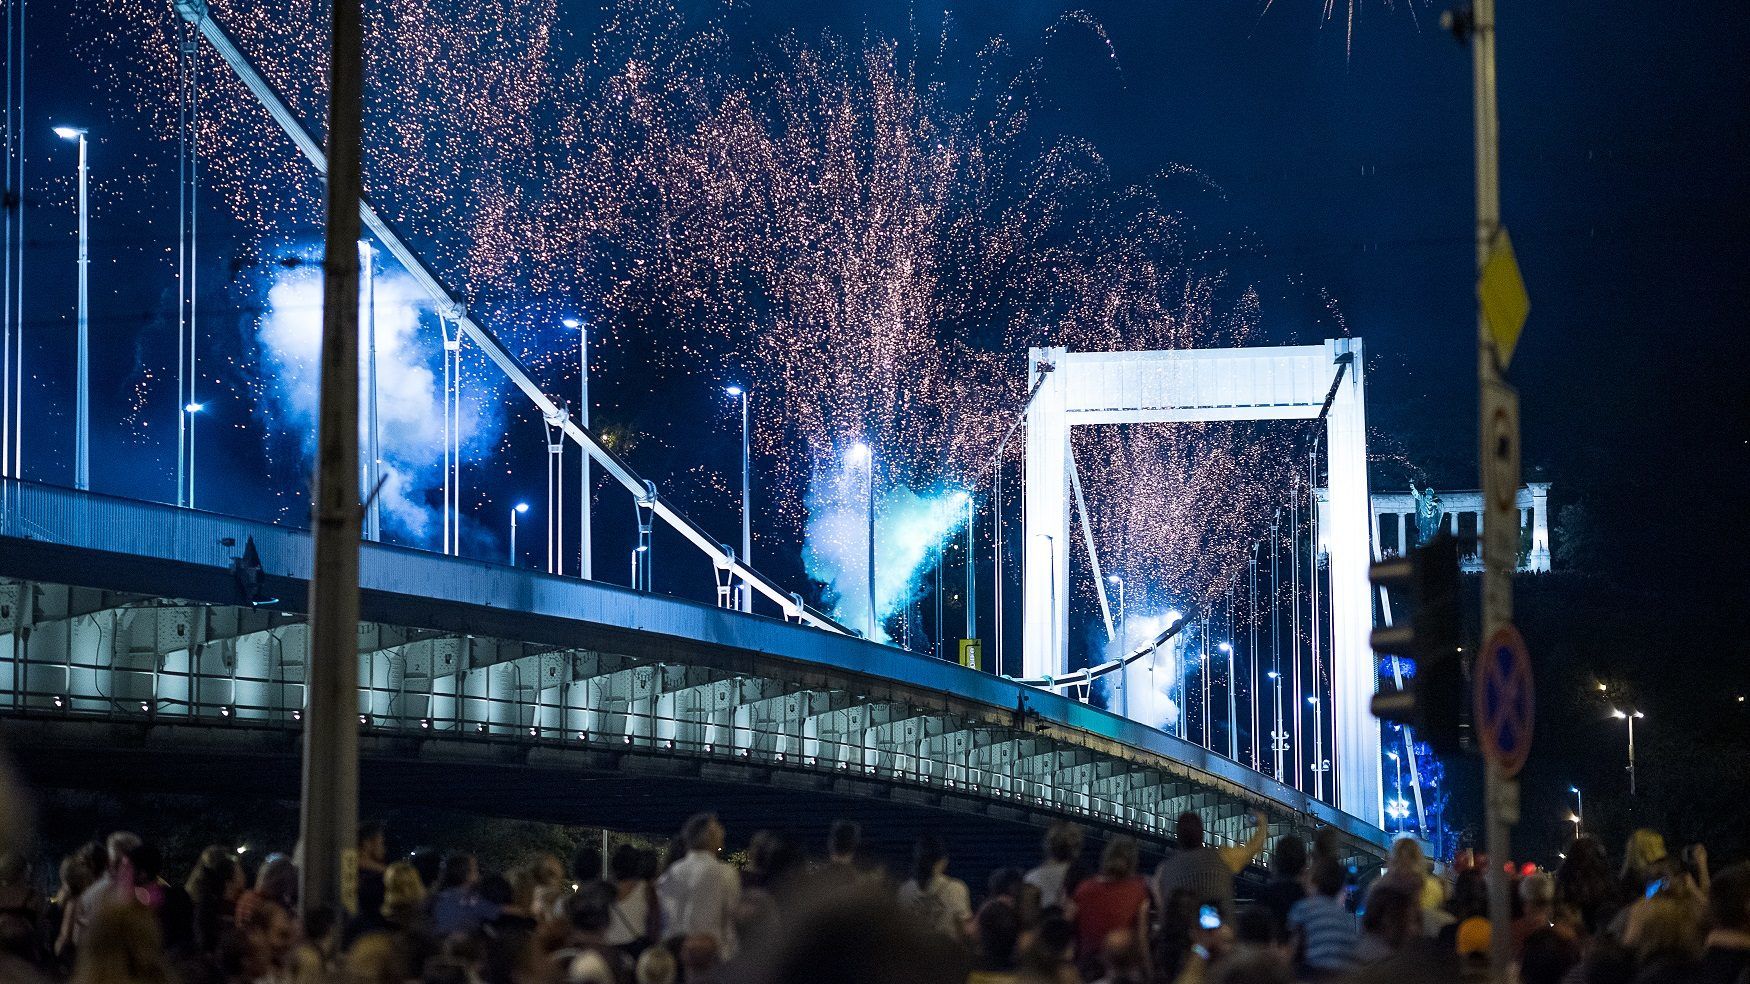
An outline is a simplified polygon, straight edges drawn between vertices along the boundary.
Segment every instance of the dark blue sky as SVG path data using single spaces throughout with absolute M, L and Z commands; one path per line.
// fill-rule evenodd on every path
M 1750 388 L 1744 381 L 1750 214 L 1750 103 L 1743 52 L 1750 49 L 1750 13 L 1742 4 L 1504 3 L 1499 14 L 1503 207 L 1532 297 L 1532 313 L 1510 375 L 1523 393 L 1526 467 L 1555 483 L 1556 505 L 1585 501 L 1602 547 L 1594 559 L 1631 597 L 1640 617 L 1687 628 L 1686 658 L 1744 676 L 1746 648 L 1724 621 L 1748 589 L 1737 498 L 1750 483 Z M 1117 65 L 1085 29 L 1049 30 L 1069 8 L 1034 2 L 953 4 L 962 37 L 1002 34 L 1021 52 L 1045 58 L 1043 132 L 1087 137 L 1101 149 L 1120 181 L 1142 181 L 1168 164 L 1196 167 L 1220 190 L 1175 198 L 1196 224 L 1195 242 L 1222 251 L 1236 281 L 1258 284 L 1268 336 L 1303 343 L 1346 329 L 1366 339 L 1370 355 L 1369 416 L 1379 442 L 1446 486 L 1475 486 L 1470 56 L 1438 28 L 1439 6 L 1362 0 L 1351 49 L 1341 22 L 1320 23 L 1321 0 L 1277 0 L 1266 14 L 1248 0 L 1085 4 L 1112 39 Z M 32 359 L 47 445 L 70 429 L 71 279 L 70 147 L 45 136 L 49 119 L 99 119 L 96 163 L 155 161 L 147 177 L 105 177 L 94 234 L 96 486 L 123 493 L 149 485 L 129 462 L 168 451 L 118 442 L 103 426 L 125 414 L 143 366 L 169 365 L 151 337 L 172 337 L 174 288 L 147 275 L 153 256 L 175 241 L 171 213 L 126 208 L 141 189 L 168 190 L 175 146 L 144 140 L 127 95 L 103 91 L 104 78 L 66 51 L 74 25 L 46 0 L 33 4 L 32 181 L 24 200 L 31 224 Z M 933 24 L 942 8 L 749 0 L 730 25 L 750 47 L 781 31 L 904 34 L 908 16 Z M 226 421 L 203 461 L 240 512 L 270 513 L 251 481 L 259 475 L 259 442 L 246 420 Z M 661 479 L 703 452 L 684 445 L 640 464 Z M 65 482 L 67 464 L 44 454 L 27 466 L 33 476 Z M 1382 465 L 1375 485 L 1400 485 L 1404 470 Z M 517 469 L 535 476 L 542 465 L 532 443 Z M 713 528 L 732 529 L 733 511 L 699 517 Z M 236 310 L 214 330 L 229 335 L 249 312 Z M 169 426 L 162 382 L 151 412 Z M 215 361 L 214 369 L 233 386 L 243 375 Z M 592 7 L 578 11 L 579 34 L 593 21 Z

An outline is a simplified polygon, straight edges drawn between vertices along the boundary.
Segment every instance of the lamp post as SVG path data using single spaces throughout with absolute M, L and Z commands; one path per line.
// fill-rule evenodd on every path
M 1218 648 L 1226 657 L 1229 746 L 1229 759 L 1238 762 L 1237 703 L 1236 699 L 1234 669 L 1234 655 L 1232 643 L 1224 641 L 1219 644 Z
M 751 506 L 750 455 L 750 392 L 740 385 L 725 386 L 725 393 L 732 398 L 738 398 L 741 406 L 741 525 L 742 529 L 741 550 L 741 562 L 751 567 Z M 744 612 L 751 612 L 752 594 L 747 579 L 743 578 L 739 588 L 740 609 Z
M 1570 791 L 1575 797 L 1575 809 L 1572 821 L 1575 825 L 1575 840 L 1582 836 L 1583 814 L 1583 795 L 1577 786 L 1571 784 Z
M 366 417 L 365 479 L 363 486 L 367 504 L 365 516 L 365 537 L 374 542 L 381 541 L 381 500 L 377 493 L 381 476 L 380 415 L 375 308 L 375 250 L 367 240 L 358 241 L 363 295 L 366 311 L 365 325 L 366 379 L 365 411 Z
M 1126 677 L 1128 668 L 1121 662 L 1128 654 L 1126 583 L 1123 577 L 1114 574 L 1108 576 L 1107 580 L 1118 589 L 1118 629 L 1120 668 L 1118 672 L 1119 702 L 1119 714 L 1128 718 L 1128 689 Z
M 187 478 L 185 502 L 186 507 L 191 509 L 195 507 L 195 438 L 194 417 L 204 409 L 204 404 L 199 402 L 188 402 L 183 409 L 186 415 L 187 459 Z
M 864 442 L 859 442 L 851 448 L 849 457 L 853 463 L 860 462 L 866 465 L 867 547 L 867 593 L 868 613 L 865 638 L 874 640 L 877 624 L 876 604 L 875 559 L 875 537 L 876 531 L 875 508 L 875 461 L 872 448 Z
M 88 159 L 87 152 L 88 132 L 85 128 L 61 125 L 54 127 L 54 133 L 63 139 L 78 142 L 77 319 L 77 367 L 75 462 L 75 488 L 89 490 L 89 386 L 88 229 L 87 187 Z
M 527 502 L 519 502 L 510 510 L 509 564 L 513 567 L 517 565 L 517 542 L 518 518 L 520 514 L 525 514 L 529 509 Z
M 1274 726 L 1271 734 L 1274 759 L 1274 778 L 1279 782 L 1283 782 L 1283 760 L 1287 747 L 1287 737 L 1283 727 L 1282 690 L 1281 674 L 1274 669 L 1266 674 L 1273 684 L 1274 702 Z
M 1634 741 L 1634 720 L 1644 718 L 1644 714 L 1637 710 L 1624 711 L 1620 709 L 1612 708 L 1613 717 L 1627 721 L 1628 749 L 1628 760 L 1627 769 L 1631 796 L 1636 795 L 1635 750 Z
M 1401 805 L 1403 801 L 1402 762 L 1399 753 L 1394 750 L 1389 750 L 1385 753 L 1389 759 L 1393 761 L 1396 773 L 1394 805 Z M 1402 830 L 1402 822 L 1397 810 L 1387 812 L 1399 820 L 1399 829 Z
M 592 460 L 586 447 L 581 455 L 580 469 L 581 473 L 579 520 L 580 524 L 580 577 L 586 580 L 593 580 L 592 547 Z M 588 344 L 587 328 L 579 318 L 567 317 L 561 320 L 563 327 L 579 331 L 579 356 L 580 384 L 577 423 L 586 430 L 590 425 Z

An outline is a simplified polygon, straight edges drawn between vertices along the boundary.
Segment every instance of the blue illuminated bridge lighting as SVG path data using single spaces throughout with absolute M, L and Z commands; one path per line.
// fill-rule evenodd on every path
M 1237 843 L 1249 833 L 1254 808 L 1268 814 L 1272 836 L 1334 827 L 1351 863 L 1376 864 L 1387 852 L 1385 832 L 1195 744 L 1051 691 L 819 628 L 602 583 L 368 542 L 362 549 L 358 668 L 362 783 L 380 803 L 434 806 L 667 835 L 692 811 L 709 806 L 746 831 L 780 822 L 805 835 L 839 817 L 862 820 L 875 848 L 899 855 L 920 828 L 943 833 L 969 870 L 1031 854 L 1045 825 L 1068 818 L 1104 833 L 1133 833 L 1154 853 L 1169 851 L 1178 814 L 1199 812 L 1213 843 Z M 13 480 L 0 483 L 0 738 L 32 783 L 296 798 L 308 639 L 305 611 L 312 542 L 304 530 Z

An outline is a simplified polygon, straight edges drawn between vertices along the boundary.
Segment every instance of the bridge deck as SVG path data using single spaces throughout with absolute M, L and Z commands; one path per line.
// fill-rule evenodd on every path
M 1217 843 L 1243 837 L 1251 809 L 1264 809 L 1277 833 L 1335 826 L 1356 861 L 1383 856 L 1385 833 L 1206 749 L 1067 698 L 935 659 L 773 619 L 616 587 L 388 546 L 366 545 L 361 561 L 360 702 L 363 753 L 397 782 L 428 785 L 455 763 L 468 763 L 479 809 L 665 831 L 684 808 L 714 796 L 794 804 L 799 826 L 816 826 L 824 804 L 971 822 L 977 831 L 1035 828 L 1063 816 L 1165 845 L 1178 812 L 1196 809 Z M 301 530 L 28 483 L 0 482 L 0 710 L 6 734 L 24 758 L 47 752 L 96 776 L 117 747 L 138 749 L 133 769 L 155 760 L 188 783 L 260 784 L 293 790 L 307 638 L 303 612 L 311 561 L 309 535 Z M 232 565 L 253 538 L 264 576 L 251 605 Z M 545 812 L 530 791 L 529 769 L 566 787 Z M 577 792 L 602 776 L 615 776 L 612 802 Z M 676 785 L 697 785 L 701 796 L 676 796 Z

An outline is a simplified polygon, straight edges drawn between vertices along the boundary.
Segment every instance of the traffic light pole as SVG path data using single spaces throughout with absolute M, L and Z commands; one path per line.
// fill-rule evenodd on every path
M 1472 0 L 1470 45 L 1473 57 L 1473 85 L 1476 173 L 1476 275 L 1480 282 L 1500 229 L 1499 173 L 1494 0 Z M 1490 757 L 1485 768 L 1486 845 L 1488 853 L 1487 890 L 1491 932 L 1491 979 L 1499 984 L 1510 981 L 1512 952 L 1511 913 L 1508 875 L 1504 867 L 1511 857 L 1511 829 L 1518 816 L 1518 784 Z M 1491 446 L 1491 395 L 1504 386 L 1499 358 L 1479 294 L 1477 309 L 1477 359 L 1479 390 L 1479 465 L 1485 490 L 1493 484 L 1488 463 L 1496 452 Z M 1517 557 L 1500 555 L 1501 536 L 1483 537 L 1482 636 L 1485 641 L 1513 619 L 1512 576 Z

